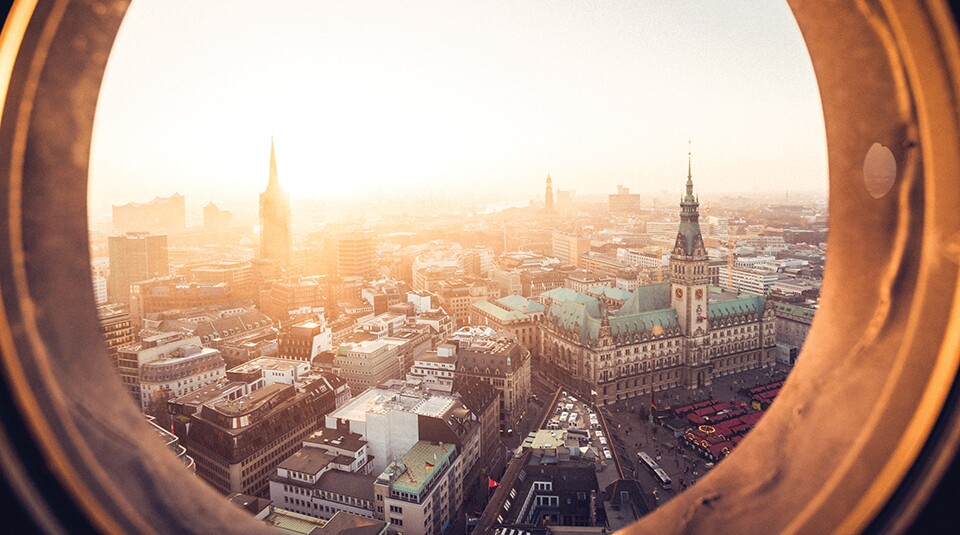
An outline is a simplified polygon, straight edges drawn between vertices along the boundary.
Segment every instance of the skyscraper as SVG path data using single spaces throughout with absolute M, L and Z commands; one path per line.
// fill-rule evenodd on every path
M 290 212 L 289 194 L 281 189 L 278 178 L 274 145 L 271 138 L 269 181 L 265 190 L 260 196 L 261 250 L 261 258 L 275 261 L 282 268 L 289 268 L 291 259 Z
M 554 210 L 553 194 L 552 187 L 552 179 L 549 173 L 546 179 L 545 198 L 545 212 L 553 212 Z
M 150 235 L 146 233 L 128 233 L 122 236 L 111 236 L 108 241 L 110 270 L 108 285 L 108 298 L 111 302 L 127 304 L 129 300 L 130 285 L 135 282 L 167 275 L 168 271 L 168 252 L 166 235 Z

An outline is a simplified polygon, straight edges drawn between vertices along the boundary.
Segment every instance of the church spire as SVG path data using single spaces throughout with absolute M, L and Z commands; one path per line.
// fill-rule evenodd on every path
M 277 172 L 275 152 L 274 143 L 274 139 L 271 135 L 270 165 L 268 186 L 273 185 L 279 186 L 278 176 Z

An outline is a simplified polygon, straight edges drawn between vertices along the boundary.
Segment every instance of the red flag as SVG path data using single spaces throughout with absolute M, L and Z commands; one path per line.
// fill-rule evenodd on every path
M 651 387 L 651 410 L 656 410 L 656 403 L 653 389 Z
M 492 477 L 488 476 L 488 488 L 494 488 L 500 486 L 500 483 L 499 483 L 492 479 Z

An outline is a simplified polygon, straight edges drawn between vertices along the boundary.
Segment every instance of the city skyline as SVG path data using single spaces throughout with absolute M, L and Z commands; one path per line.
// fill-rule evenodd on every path
M 826 155 L 820 106 L 809 58 L 786 5 L 740 6 L 728 9 L 681 4 L 668 13 L 661 6 L 612 2 L 592 9 L 567 4 L 540 13 L 532 6 L 472 7 L 418 4 L 415 9 L 372 13 L 370 5 L 314 5 L 300 13 L 294 5 L 272 7 L 274 16 L 247 16 L 216 3 L 202 6 L 195 20 L 177 20 L 159 4 L 133 2 L 108 64 L 97 114 L 91 160 L 90 200 L 93 211 L 179 192 L 201 205 L 211 201 L 231 205 L 256 196 L 266 183 L 269 136 L 276 135 L 279 180 L 295 199 L 353 200 L 373 192 L 378 196 L 457 195 L 483 187 L 487 196 L 502 199 L 543 199 L 543 181 L 550 173 L 556 188 L 585 194 L 611 192 L 619 183 L 639 192 L 681 190 L 688 139 L 693 139 L 693 171 L 703 192 L 826 190 Z M 217 16 L 220 39 L 215 39 L 203 21 Z

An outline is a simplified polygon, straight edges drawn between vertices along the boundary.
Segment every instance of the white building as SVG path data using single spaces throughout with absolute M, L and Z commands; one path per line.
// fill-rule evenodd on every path
M 219 350 L 191 344 L 180 347 L 156 359 L 142 364 L 140 368 L 140 391 L 141 409 L 145 411 L 152 400 L 162 402 L 169 398 L 181 397 L 216 381 L 225 375 L 225 365 Z
M 764 295 L 770 290 L 771 286 L 779 280 L 779 274 L 775 271 L 764 269 L 738 268 L 735 267 L 732 272 L 732 277 L 728 266 L 719 266 L 719 281 L 722 287 L 729 290 L 735 290 L 760 295 Z
M 92 280 L 92 285 L 96 303 L 98 306 L 107 303 L 107 281 L 105 277 L 98 275 L 93 275 Z
M 458 467 L 463 464 L 463 456 L 459 455 L 455 446 L 441 442 L 417 441 L 403 457 L 391 463 L 378 477 L 374 487 L 378 510 L 377 518 L 385 520 L 392 530 L 411 535 L 432 535 L 441 533 L 446 525 L 454 521 L 454 515 L 462 500 L 462 485 L 457 476 Z M 383 511 L 379 511 L 381 502 Z
M 115 362 L 122 383 L 141 409 L 145 409 L 152 396 L 160 396 L 164 385 L 173 385 L 173 392 L 184 390 L 184 394 L 213 382 L 224 374 L 219 369 L 224 366 L 221 354 L 217 350 L 201 351 L 200 338 L 196 336 L 187 336 L 178 332 L 144 332 L 140 342 L 129 344 L 118 349 Z M 147 390 L 143 390 L 141 383 L 141 369 L 145 364 L 164 359 L 173 359 L 158 364 L 149 370 Z M 185 355 L 183 348 L 188 348 Z M 166 364 L 173 363 L 173 368 Z M 211 374 L 219 375 L 211 378 Z
M 355 342 L 344 342 L 337 348 L 333 366 L 340 370 L 339 375 L 348 382 L 353 392 L 361 392 L 366 389 L 377 385 L 387 380 L 401 378 L 402 362 L 402 356 L 399 347 L 384 340 L 364 340 Z
M 370 474 L 371 467 L 367 453 L 367 443 L 357 434 L 324 429 L 304 440 L 302 448 L 279 464 L 269 483 L 270 498 L 276 506 L 299 513 L 327 520 L 340 510 L 368 518 L 374 518 L 374 484 L 377 478 Z

